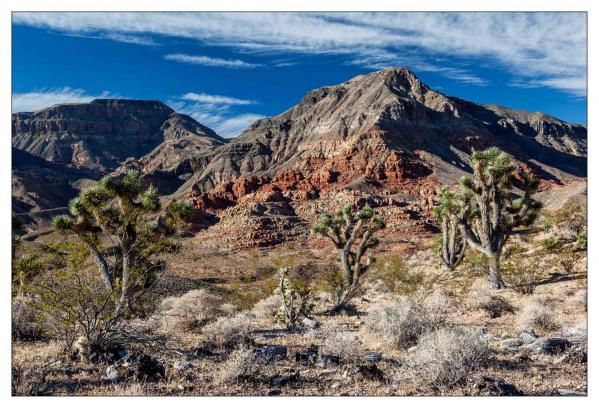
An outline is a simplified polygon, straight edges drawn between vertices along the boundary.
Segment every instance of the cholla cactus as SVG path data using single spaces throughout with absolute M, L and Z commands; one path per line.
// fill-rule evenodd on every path
M 465 176 L 459 181 L 464 191 L 460 198 L 462 207 L 458 218 L 461 232 L 467 242 L 472 248 L 481 252 L 488 256 L 490 261 L 490 279 L 492 288 L 498 288 L 505 287 L 500 272 L 500 260 L 503 247 L 515 228 L 532 225 L 538 216 L 542 204 L 530 197 L 538 188 L 539 184 L 538 180 L 528 173 L 520 173 L 517 178 L 515 174 L 516 167 L 507 154 L 494 146 L 483 151 L 474 151 L 471 156 L 471 163 L 474 173 L 472 177 Z M 524 193 L 520 195 L 513 190 L 515 182 Z
M 384 220 L 380 217 L 374 215 L 374 211 L 368 206 L 358 211 L 350 204 L 346 204 L 333 216 L 326 214 L 321 215 L 318 223 L 312 227 L 312 232 L 328 238 L 338 249 L 341 268 L 344 278 L 342 286 L 337 289 L 337 309 L 342 308 L 357 294 L 361 282 L 361 278 L 367 271 L 373 260 L 369 255 L 365 258 L 367 251 L 377 246 L 379 242 L 375 234 L 386 227 Z
M 451 272 L 453 271 L 463 258 L 465 252 L 466 244 L 459 229 L 458 215 L 460 211 L 460 205 L 455 193 L 444 187 L 441 192 L 440 197 L 440 203 L 432 209 L 437 218 L 441 226 L 442 231 L 441 254 L 444 262 Z
M 277 322 L 283 324 L 289 329 L 295 328 L 301 316 L 308 317 L 312 306 L 310 302 L 310 292 L 308 288 L 298 288 L 294 287 L 293 283 L 289 276 L 289 269 L 285 267 L 278 269 L 279 275 L 279 285 L 278 290 L 282 299 L 282 303 L 277 313 L 276 318 Z

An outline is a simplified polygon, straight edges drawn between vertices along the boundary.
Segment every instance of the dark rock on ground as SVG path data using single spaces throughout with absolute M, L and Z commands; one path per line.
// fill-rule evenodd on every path
M 471 389 L 472 395 L 481 396 L 519 396 L 524 395 L 515 386 L 502 379 L 498 379 L 487 376 L 483 376 L 472 380 L 471 381 Z
M 281 360 L 286 358 L 288 350 L 286 346 L 280 345 L 266 345 L 260 347 L 256 349 L 256 357 L 261 360 L 265 362 L 271 362 Z
M 362 354 L 362 359 L 370 363 L 376 363 L 382 360 L 382 354 L 378 352 L 368 352 L 363 355 Z
M 556 337 L 549 337 L 551 338 L 546 338 L 540 341 L 539 348 L 539 352 L 543 354 L 556 354 L 561 353 L 565 351 L 571 347 L 572 343 L 568 340 L 564 338 Z
M 313 345 L 304 351 L 296 352 L 295 356 L 295 360 L 297 363 L 309 365 L 314 365 L 318 358 L 318 347 Z

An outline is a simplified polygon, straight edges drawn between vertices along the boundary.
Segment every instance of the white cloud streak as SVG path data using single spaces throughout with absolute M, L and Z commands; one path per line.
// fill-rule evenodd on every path
M 254 68 L 264 66 L 261 64 L 250 63 L 237 59 L 224 59 L 205 56 L 201 56 L 184 54 L 168 54 L 163 57 L 167 60 L 191 64 L 207 66 L 230 68 Z
M 253 100 L 235 98 L 233 97 L 218 95 L 213 95 L 202 93 L 197 93 L 189 92 L 182 96 L 182 99 L 201 103 L 219 105 L 250 105 L 258 103 Z
M 70 103 L 86 103 L 97 98 L 103 98 L 114 97 L 106 91 L 98 95 L 90 95 L 81 89 L 75 89 L 68 87 L 62 88 L 57 88 L 45 89 L 24 93 L 16 93 L 12 95 L 12 112 L 31 112 L 57 104 Z
M 230 46 L 248 52 L 332 54 L 349 55 L 354 63 L 373 68 L 401 64 L 416 69 L 434 71 L 458 81 L 481 85 L 486 82 L 454 62 L 448 62 L 447 57 L 459 57 L 480 59 L 510 71 L 514 77 L 537 82 L 539 86 L 551 87 L 578 95 L 586 91 L 586 15 L 581 13 L 401 13 L 119 13 L 13 13 L 13 23 L 52 29 L 73 34 L 114 33 L 132 35 L 153 34 L 194 39 L 210 45 Z M 433 57 L 441 57 L 441 61 L 434 61 Z

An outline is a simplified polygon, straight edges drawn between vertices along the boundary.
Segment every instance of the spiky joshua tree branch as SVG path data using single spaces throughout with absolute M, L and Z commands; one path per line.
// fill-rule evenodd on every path
M 460 213 L 460 204 L 456 193 L 451 191 L 447 187 L 443 187 L 439 198 L 441 202 L 432 209 L 442 229 L 441 255 L 444 262 L 451 272 L 453 271 L 463 258 L 466 247 L 466 243 L 460 231 L 459 226 L 458 214 Z

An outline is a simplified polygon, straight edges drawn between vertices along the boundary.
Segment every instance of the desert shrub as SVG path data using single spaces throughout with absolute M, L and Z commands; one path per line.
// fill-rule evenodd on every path
M 274 294 L 257 302 L 254 306 L 252 310 L 252 314 L 257 318 L 262 319 L 274 320 L 278 311 L 282 304 L 282 300 L 280 294 Z
M 513 306 L 509 302 L 503 298 L 499 296 L 491 296 L 487 301 L 481 304 L 481 309 L 485 311 L 490 318 L 497 318 L 507 313 L 513 314 L 515 310 Z
M 560 249 L 561 247 L 561 242 L 558 240 L 553 236 L 551 236 L 544 238 L 541 242 L 541 246 L 545 251 L 550 252 L 554 252 Z
M 11 392 L 13 396 L 36 396 L 51 395 L 50 385 L 46 378 L 49 374 L 47 369 L 38 367 L 34 367 L 30 364 L 22 364 L 18 362 L 13 362 L 11 373 Z
M 43 328 L 39 321 L 39 312 L 33 304 L 35 299 L 22 295 L 18 295 L 12 298 L 11 307 L 12 338 L 20 340 L 33 340 L 41 338 L 43 334 Z
M 221 348 L 231 348 L 249 341 L 253 323 L 250 314 L 246 312 L 240 312 L 230 317 L 222 317 L 204 327 L 203 332 L 207 341 L 212 345 Z
M 204 290 L 192 290 L 178 297 L 170 297 L 163 300 L 160 305 L 157 312 L 151 318 L 156 319 L 160 328 L 168 330 L 173 329 L 181 329 L 186 330 L 199 328 L 220 316 L 227 314 L 222 310 L 223 302 L 221 297 L 212 294 Z
M 573 308 L 587 310 L 587 297 L 588 297 L 586 289 L 580 289 L 566 299 L 568 305 Z
M 466 272 L 468 275 L 477 277 L 484 276 L 488 274 L 489 264 L 489 260 L 487 256 L 477 251 L 472 250 L 468 249 L 465 254 L 459 267 L 460 270 Z
M 349 331 L 329 330 L 325 335 L 325 340 L 322 347 L 322 353 L 339 357 L 343 359 L 348 359 L 356 355 L 357 350 L 359 346 L 359 341 L 358 341 L 355 333 Z
M 416 296 L 400 296 L 394 300 L 381 302 L 370 310 L 366 318 L 366 331 L 378 339 L 384 339 L 390 341 L 394 346 L 407 347 L 412 346 L 422 334 L 440 327 L 445 323 L 447 315 L 447 308 L 442 308 L 440 299 L 443 295 L 435 294 L 437 298 Z
M 581 249 L 587 249 L 587 232 L 585 231 L 578 235 L 576 242 L 578 247 Z
M 385 259 L 378 261 L 373 276 L 382 280 L 386 286 L 394 292 L 398 294 L 408 295 L 412 294 L 422 287 L 425 279 L 424 272 L 410 271 L 404 257 L 397 255 L 392 255 Z
M 568 274 L 572 273 L 578 261 L 579 257 L 578 253 L 573 249 L 564 249 L 558 254 L 557 261 L 560 266 L 563 273 Z
M 23 295 L 27 289 L 27 285 L 30 284 L 32 279 L 43 273 L 44 270 L 42 261 L 35 256 L 26 254 L 13 261 L 13 276 L 14 286 L 18 293 L 18 294 Z
M 222 366 L 217 374 L 217 381 L 221 383 L 227 383 L 238 382 L 248 378 L 258 372 L 259 368 L 259 360 L 254 350 L 245 346 L 240 346 L 231 353 L 228 358 Z
M 548 305 L 538 298 L 529 300 L 522 308 L 518 316 L 518 324 L 521 329 L 533 329 L 546 332 L 559 328 L 559 325 L 556 320 L 554 310 Z
M 537 259 L 533 257 L 529 257 L 525 255 L 520 254 L 512 256 L 504 262 L 503 273 L 504 281 L 514 290 L 519 293 L 526 294 L 533 293 L 537 285 L 541 282 L 545 275 L 544 269 L 539 267 Z
M 436 387 L 440 389 L 448 389 L 463 381 L 468 374 L 484 365 L 488 358 L 489 350 L 487 343 L 476 332 L 458 328 L 442 328 L 435 331 L 424 334 L 418 341 L 417 347 L 408 363 L 408 369 L 412 377 L 423 384 Z
M 568 204 L 556 211 L 550 214 L 550 218 L 559 231 L 564 234 L 567 239 L 574 240 L 578 238 L 582 233 L 586 232 L 587 226 L 587 211 L 586 206 L 578 204 Z

